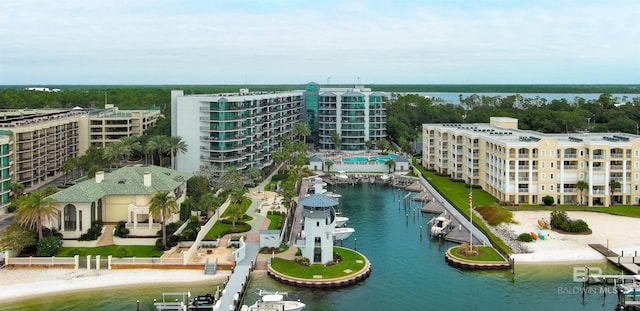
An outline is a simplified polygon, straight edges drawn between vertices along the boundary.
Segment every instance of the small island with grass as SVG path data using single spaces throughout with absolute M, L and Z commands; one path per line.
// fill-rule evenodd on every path
M 511 268 L 510 262 L 491 246 L 480 246 L 474 245 L 472 247 L 467 243 L 462 243 L 461 245 L 449 248 L 445 254 L 445 259 L 448 264 L 455 267 L 467 269 L 485 270 L 502 269 L 507 269 Z
M 325 288 L 335 288 L 349 286 L 357 283 L 367 278 L 371 272 L 371 265 L 367 258 L 360 253 L 351 249 L 335 246 L 333 249 L 334 260 L 324 264 L 317 264 L 310 263 L 308 259 L 299 254 L 292 260 L 276 257 L 271 259 L 271 263 L 268 268 L 269 275 L 280 282 L 291 285 L 304 287 Z

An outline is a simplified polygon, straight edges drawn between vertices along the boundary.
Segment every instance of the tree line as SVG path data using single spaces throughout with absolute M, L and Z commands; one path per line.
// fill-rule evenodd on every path
M 609 93 L 604 93 L 596 99 L 589 100 L 578 97 L 571 99 L 555 99 L 550 101 L 540 98 L 525 98 L 518 94 L 505 97 L 499 96 L 483 96 L 475 94 L 466 97 L 461 95 L 459 104 L 447 103 L 435 103 L 429 98 L 413 94 L 393 96 L 387 107 L 387 133 L 405 151 L 409 151 L 411 142 L 417 141 L 421 132 L 421 125 L 425 123 L 488 123 L 491 117 L 511 117 L 519 119 L 519 129 L 538 131 L 548 133 L 600 132 L 618 132 L 638 134 L 640 121 L 640 98 L 616 97 Z

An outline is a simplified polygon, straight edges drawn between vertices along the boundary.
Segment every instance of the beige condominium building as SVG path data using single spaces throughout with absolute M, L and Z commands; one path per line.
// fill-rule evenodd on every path
M 6 110 L 0 111 L 0 129 L 9 136 L 10 167 L 11 181 L 23 184 L 27 188 L 36 188 L 46 182 L 48 178 L 54 176 L 58 173 L 63 162 L 70 157 L 79 157 L 88 147 L 88 113 L 81 109 L 74 110 L 46 109 L 22 109 L 18 110 Z
M 132 136 L 139 136 L 160 117 L 160 109 L 120 111 L 110 104 L 104 109 L 90 112 L 81 108 L 67 109 L 22 109 L 0 110 L 0 129 L 2 134 L 7 139 L 0 139 L 2 146 L 2 168 L 8 167 L 11 182 L 23 184 L 28 190 L 37 188 L 42 186 L 59 174 L 62 163 L 68 158 L 82 156 L 92 143 L 102 147 L 123 137 Z
M 117 141 L 121 138 L 133 136 L 137 137 L 141 136 L 146 129 L 154 125 L 161 116 L 161 112 L 159 107 L 155 107 L 147 110 L 120 110 L 111 104 L 107 104 L 104 109 L 99 109 L 91 111 L 89 116 L 90 118 L 89 128 L 90 134 L 90 144 L 104 147 L 110 143 Z
M 626 133 L 592 133 L 550 134 L 518 129 L 518 119 L 493 116 L 488 124 L 462 124 L 458 123 L 440 124 L 423 124 L 423 152 L 422 165 L 454 179 L 478 185 L 501 201 L 507 201 L 517 204 L 541 204 L 543 196 L 551 196 L 557 204 L 607 205 L 612 204 L 640 204 L 640 136 Z

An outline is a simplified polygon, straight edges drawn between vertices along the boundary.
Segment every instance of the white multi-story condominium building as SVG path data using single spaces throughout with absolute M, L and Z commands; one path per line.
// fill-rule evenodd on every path
M 11 181 L 23 184 L 27 188 L 35 188 L 40 186 L 58 173 L 63 162 L 70 157 L 77 157 L 83 154 L 88 147 L 88 127 L 89 117 L 87 112 L 81 109 L 75 110 L 47 109 L 22 109 L 18 110 L 0 110 L 0 128 L 9 135 L 9 154 Z
M 196 172 L 207 166 L 218 173 L 231 166 L 239 169 L 246 169 L 252 167 L 260 168 L 272 163 L 272 152 L 280 149 L 284 136 L 292 130 L 294 123 L 302 122 L 303 91 L 277 92 L 250 92 L 246 88 L 237 93 L 198 95 L 186 95 L 180 90 L 171 91 L 172 123 L 172 136 L 180 136 L 188 146 L 188 152 L 176 156 L 177 171 Z
M 518 120 L 511 118 L 491 118 L 490 124 L 423 124 L 423 152 L 422 165 L 454 179 L 479 185 L 499 200 L 515 203 L 540 204 L 545 196 L 552 196 L 556 204 L 608 205 L 612 203 L 629 204 L 640 204 L 640 136 L 626 133 L 596 133 L 548 134 L 518 129 Z
M 90 119 L 89 129 L 90 133 L 90 144 L 104 147 L 110 143 L 117 141 L 121 138 L 134 136 L 139 137 L 143 134 L 146 129 L 154 125 L 161 116 L 161 112 L 159 107 L 155 107 L 147 110 L 120 110 L 112 104 L 107 104 L 104 109 L 99 109 L 91 111 L 89 115 Z
M 11 148 L 11 140 L 10 132 L 6 131 L 0 130 L 0 215 L 4 214 L 6 208 L 9 204 L 10 195 L 11 189 L 11 179 L 12 171 L 10 170 L 12 149 Z
M 377 141 L 387 137 L 386 128 L 386 103 L 388 99 L 388 94 L 381 92 L 372 92 L 370 88 L 359 86 L 352 88 L 319 88 L 317 84 L 309 83 L 305 91 L 305 115 L 314 136 L 317 134 L 319 150 L 335 150 L 334 131 L 341 139 L 341 150 L 348 151 L 366 151 L 366 141 L 371 141 L 374 147 Z

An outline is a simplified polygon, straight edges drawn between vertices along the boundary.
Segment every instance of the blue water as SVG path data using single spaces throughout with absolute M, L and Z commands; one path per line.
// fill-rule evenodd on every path
M 449 103 L 460 104 L 459 95 L 461 94 L 465 98 L 474 94 L 478 94 L 480 96 L 487 96 L 492 97 L 499 96 L 503 98 L 514 95 L 514 93 L 451 93 L 429 92 L 408 92 L 401 95 L 412 94 L 417 94 L 421 96 L 428 96 L 433 99 L 439 98 Z M 566 99 L 571 102 L 577 97 L 583 98 L 589 100 L 598 99 L 601 93 L 520 93 L 521 97 L 533 99 L 538 98 L 543 98 L 550 102 L 555 99 Z M 618 98 L 622 100 L 625 96 L 629 100 L 636 97 L 640 97 L 640 94 L 612 94 L 613 98 Z
M 342 161 L 346 163 L 354 163 L 367 162 L 370 160 L 366 157 L 349 157 L 347 158 L 343 158 Z
M 524 265 L 516 263 L 515 275 L 508 271 L 488 271 L 483 272 L 463 271 L 448 266 L 444 261 L 444 251 L 455 244 L 432 241 L 428 238 L 426 222 L 434 215 L 428 214 L 422 215 L 417 211 L 418 203 L 406 208 L 401 203 L 406 192 L 385 186 L 364 184 L 353 186 L 343 186 L 328 190 L 343 195 L 340 199 L 340 212 L 350 219 L 348 226 L 356 229 L 355 233 L 343 243 L 344 247 L 355 248 L 369 258 L 372 264 L 372 274 L 367 280 L 353 287 L 328 290 L 295 288 L 278 283 L 263 274 L 252 279 L 245 304 L 252 304 L 257 298 L 258 289 L 289 291 L 292 299 L 299 299 L 308 305 L 305 311 L 343 310 L 347 311 L 394 310 L 560 310 L 614 310 L 617 302 L 613 289 L 609 287 L 605 298 L 600 287 L 591 287 L 589 292 L 582 298 L 580 284 L 572 282 L 573 265 Z M 136 310 L 136 300 L 140 300 L 140 310 L 152 310 L 153 298 L 160 299 L 162 292 L 190 291 L 195 294 L 214 292 L 216 284 L 204 282 L 178 286 L 156 285 L 132 286 L 93 290 L 70 294 L 59 294 L 33 299 L 3 303 L 0 310 Z M 620 273 L 614 266 L 604 263 L 590 265 L 601 267 L 606 274 Z M 423 235 L 421 239 L 420 234 L 421 224 Z
M 343 243 L 343 247 L 356 248 L 372 262 L 372 274 L 366 281 L 354 287 L 328 290 L 295 288 L 277 283 L 266 276 L 254 278 L 250 285 L 249 295 L 245 303 L 252 303 L 259 297 L 254 293 L 261 289 L 294 292 L 293 299 L 300 299 L 307 304 L 306 310 L 346 310 L 350 311 L 381 310 L 608 310 L 614 310 L 617 303 L 614 288 L 609 288 L 605 299 L 596 287 L 589 289 L 596 292 L 586 294 L 584 301 L 579 293 L 582 285 L 572 282 L 573 265 L 516 265 L 515 275 L 510 271 L 462 271 L 448 266 L 444 260 L 444 250 L 456 244 L 431 241 L 428 236 L 426 223 L 433 215 L 414 212 L 419 206 L 417 202 L 405 210 L 402 200 L 406 192 L 382 186 L 366 185 L 344 186 L 328 190 L 343 195 L 340 199 L 340 209 L 342 215 L 350 218 L 348 226 L 356 229 L 355 233 Z M 606 263 L 590 264 L 601 267 L 608 272 L 617 273 L 616 268 Z M 422 224 L 424 233 L 421 239 L 419 230 Z
M 343 158 L 342 161 L 346 163 L 359 163 L 364 162 L 375 161 L 381 163 L 383 163 L 387 161 L 395 158 L 396 156 L 395 154 L 392 154 L 388 155 L 384 155 L 368 157 L 360 156 Z

